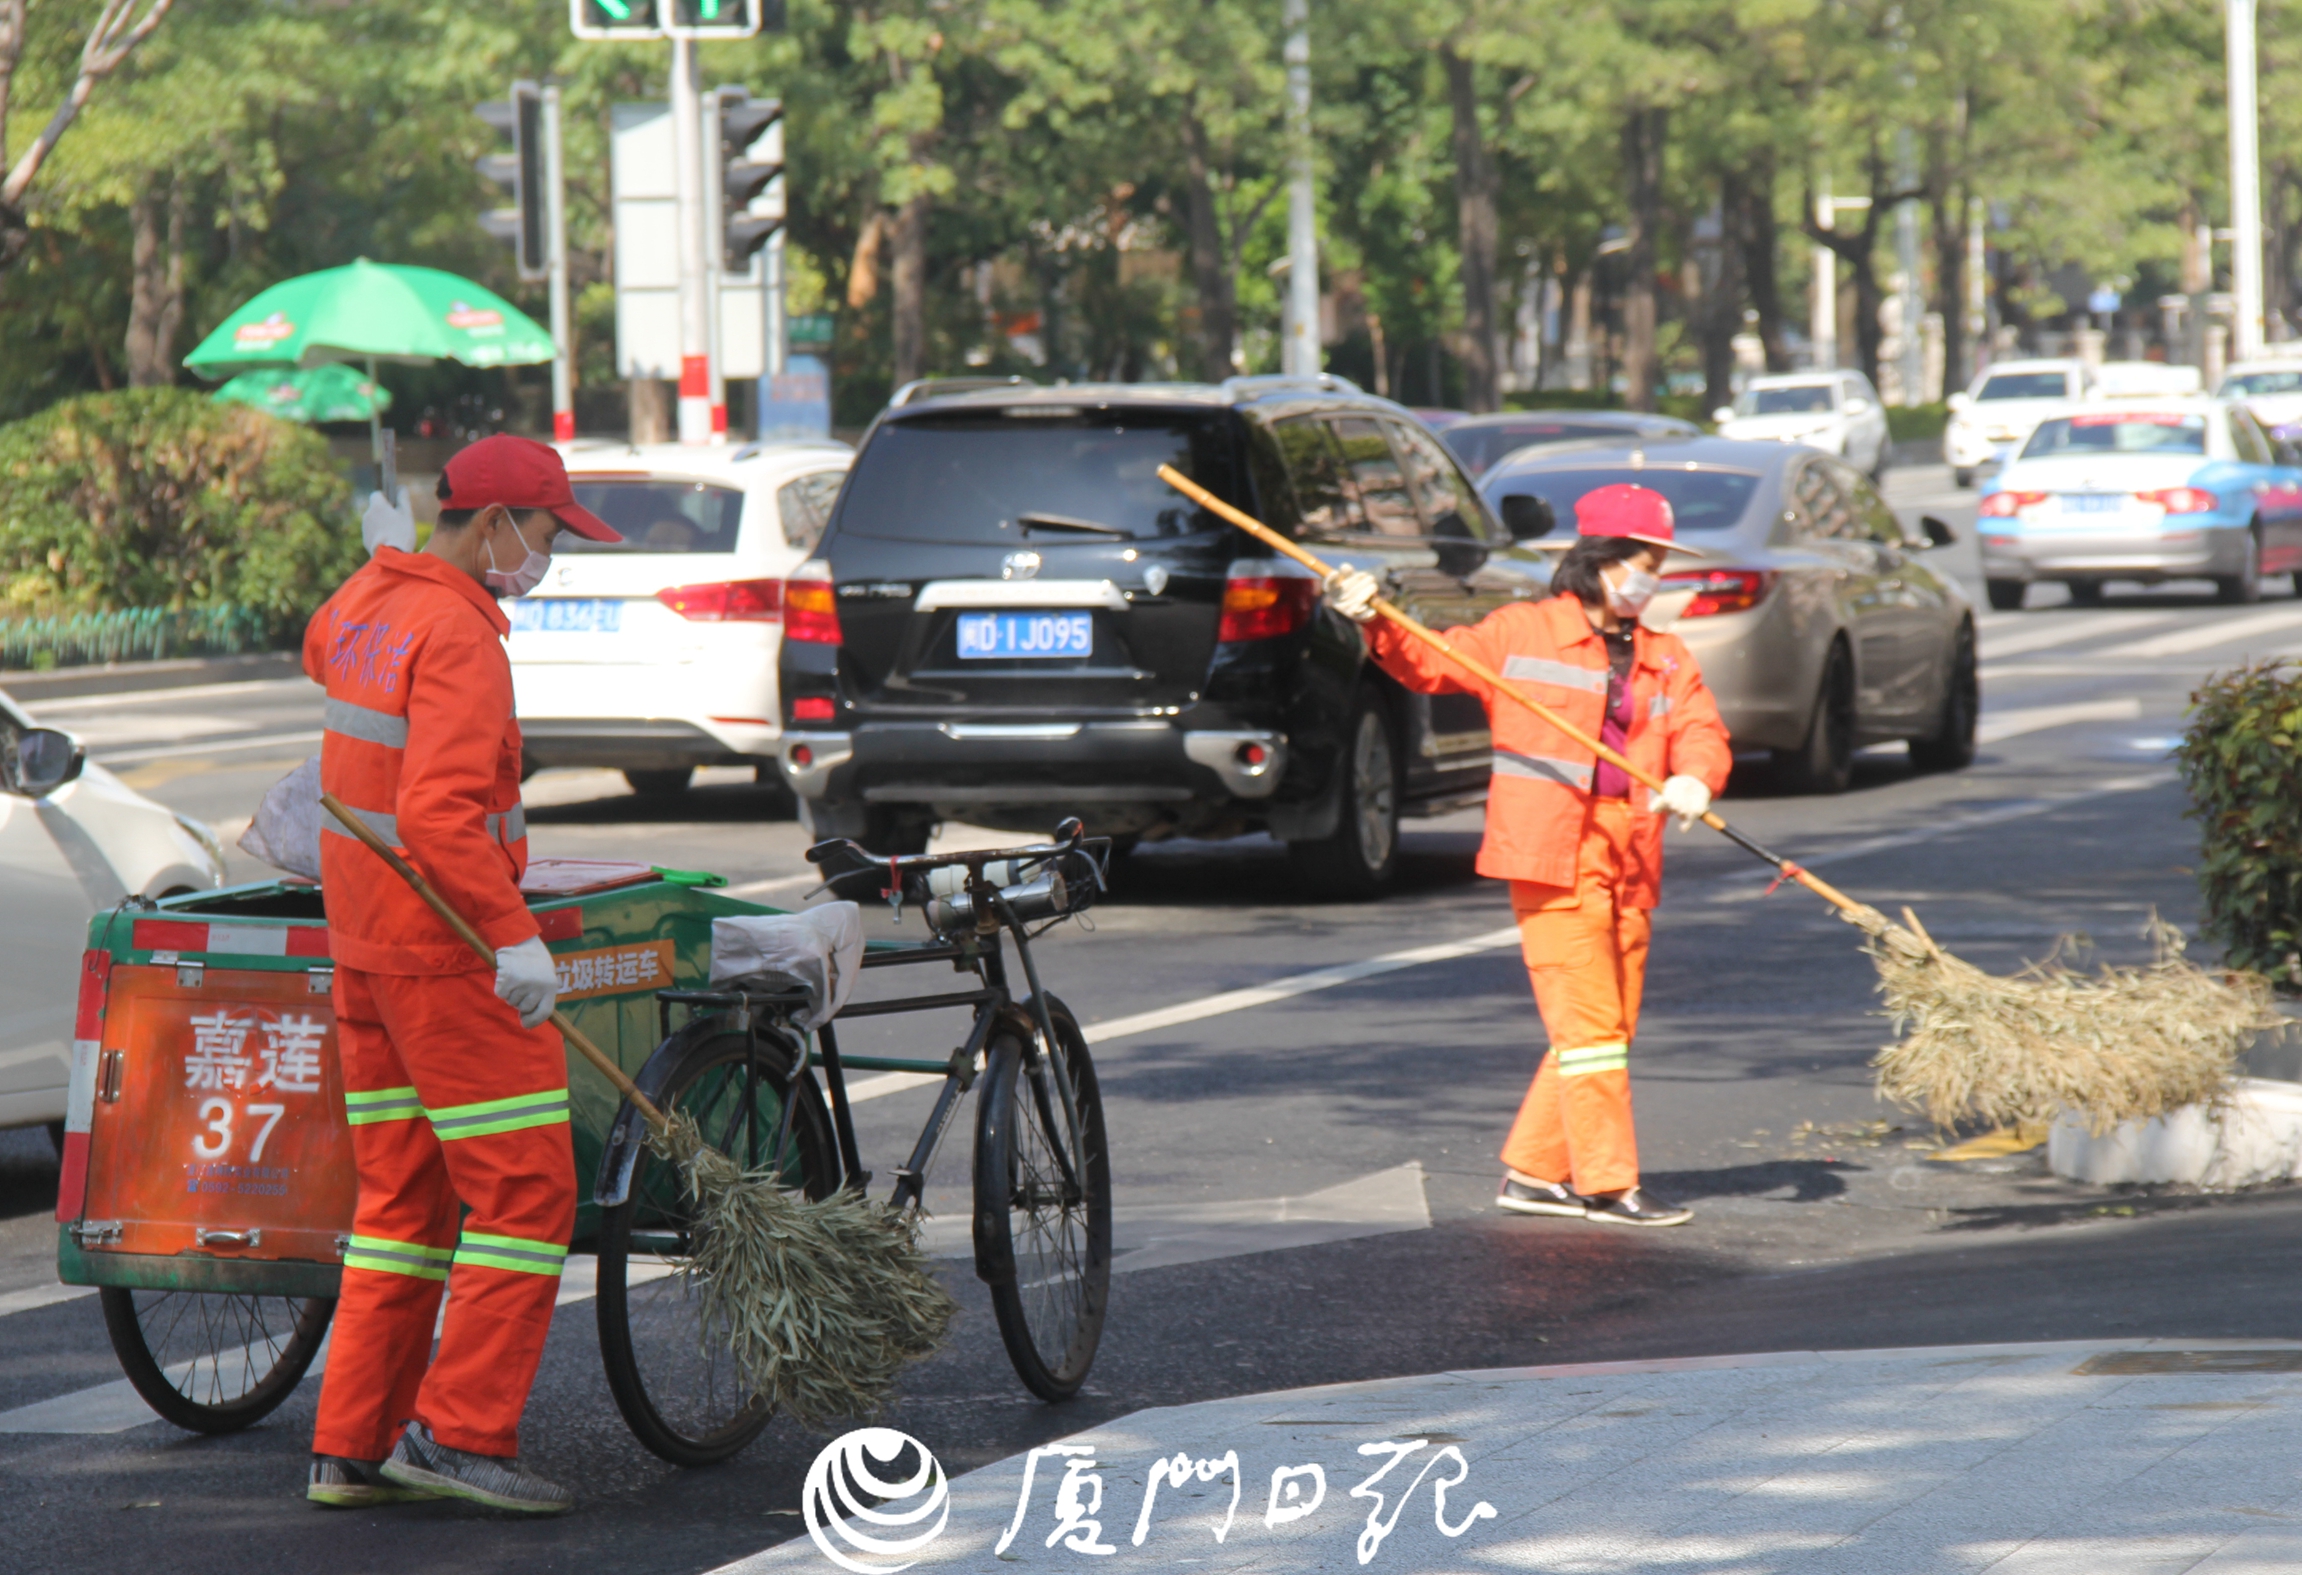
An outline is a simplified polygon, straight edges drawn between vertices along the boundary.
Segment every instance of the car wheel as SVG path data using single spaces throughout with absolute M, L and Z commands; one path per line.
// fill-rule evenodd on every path
M 2073 580 L 2065 583 L 2071 603 L 2083 607 L 2100 607 L 2104 600 L 2104 583 L 2096 580 Z
M 1955 641 L 1949 680 L 1935 731 L 1926 737 L 1909 740 L 1909 752 L 1914 769 L 1924 772 L 1958 771 L 1972 764 L 1976 753 L 1976 729 L 1979 711 L 1979 687 L 1974 632 L 1971 624 L 1962 624 Z
M 2258 602 L 2262 596 L 2261 543 L 2258 528 L 2249 527 L 2242 571 L 2238 576 L 2219 577 L 2215 580 L 2217 601 L 2226 604 L 2244 605 Z
M 1954 485 L 1961 489 L 1971 489 L 1975 483 L 1976 471 L 1971 468 L 1953 468 Z
M 626 769 L 622 773 L 634 793 L 644 797 L 672 796 L 685 792 L 692 782 L 693 767 L 667 769 L 641 770 Z
M 2025 582 L 2009 580 L 1991 580 L 1986 583 L 1987 601 L 1994 611 L 2017 611 L 2023 607 L 2027 586 Z
M 1399 832 L 1398 755 L 1386 710 L 1377 694 L 1363 689 L 1354 708 L 1346 737 L 1340 821 L 1328 837 L 1289 843 L 1289 856 L 1301 879 L 1321 896 L 1356 901 L 1377 896 L 1388 887 L 1395 869 Z
M 1834 645 L 1826 666 L 1811 715 L 1806 742 L 1797 750 L 1776 752 L 1776 758 L 1794 792 L 1829 795 L 1843 793 L 1851 784 L 1856 723 L 1854 674 L 1850 656 L 1843 645 Z

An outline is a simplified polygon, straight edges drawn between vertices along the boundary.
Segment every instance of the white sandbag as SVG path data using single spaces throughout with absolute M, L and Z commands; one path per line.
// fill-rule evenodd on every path
M 320 757 L 316 753 L 270 787 L 237 845 L 252 856 L 289 873 L 316 880 L 320 877 L 320 825 L 326 813 L 321 804 Z
M 859 911 L 855 902 L 835 902 L 788 914 L 723 917 L 713 919 L 710 979 L 713 985 L 755 983 L 806 989 L 810 1004 L 793 1021 L 810 1032 L 835 1016 L 851 996 L 864 948 Z

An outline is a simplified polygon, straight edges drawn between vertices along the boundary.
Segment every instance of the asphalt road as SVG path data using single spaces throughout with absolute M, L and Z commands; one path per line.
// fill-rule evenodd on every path
M 1444 1369 L 1606 1357 L 2111 1336 L 2290 1336 L 2301 1197 L 2282 1191 L 2225 1199 L 2082 1188 L 2047 1177 L 2037 1154 L 1946 1167 L 1923 1124 L 1874 1100 L 1864 1064 L 1881 1040 L 1869 966 L 1846 927 L 1795 889 L 1768 896 L 1746 858 L 1703 832 L 1674 839 L 1634 1077 L 1648 1184 L 1698 1210 L 1693 1227 L 1655 1233 L 1496 1216 L 1494 1150 L 1540 1044 L 1501 890 L 1471 874 L 1476 814 L 1410 827 L 1400 892 L 1366 907 L 1310 902 L 1267 842 L 1142 849 L 1113 900 L 1039 950 L 1047 981 L 1094 1026 L 1401 950 L 1464 942 L 1458 954 L 1199 1019 L 1115 1034 L 1099 1043 L 1124 1251 L 1099 1363 L 1084 1396 L 1060 1408 L 1030 1400 L 1007 1367 L 986 1302 L 959 1261 L 949 1276 L 966 1310 L 949 1350 L 913 1371 L 889 1417 L 958 1470 L 1135 1409 L 1253 1391 Z M 1833 801 L 1774 796 L 1756 773 L 1722 804 L 1731 819 L 1873 903 L 1915 905 L 1937 939 L 1983 967 L 2007 971 L 2077 932 L 2109 959 L 2139 959 L 2148 915 L 2194 921 L 2193 838 L 2167 756 L 2191 684 L 2242 656 L 2302 650 L 2302 600 L 2231 610 L 2179 588 L 1982 618 L 1986 748 L 1974 769 L 1949 777 L 1914 777 L 1896 749 L 1866 755 L 1855 791 Z M 0 1469 L 12 1518 L 0 1569 L 128 1567 L 189 1571 L 704 1570 L 794 1534 L 800 1477 L 819 1442 L 782 1423 L 726 1467 L 683 1473 L 642 1452 L 621 1425 L 602 1381 L 590 1301 L 561 1310 L 523 1437 L 532 1462 L 583 1495 L 575 1516 L 535 1526 L 434 1505 L 331 1517 L 299 1499 L 316 1384 L 244 1435 L 193 1439 L 157 1422 L 103 1434 L 9 1432 L 9 1412 L 117 1379 L 94 1299 L 0 1313 Z M 305 685 L 46 706 L 147 793 L 235 830 L 264 786 L 309 751 L 318 706 Z M 755 785 L 718 779 L 677 801 L 639 801 L 602 774 L 563 773 L 531 782 L 536 850 L 715 869 L 768 902 L 804 890 L 803 835 Z M 51 1273 L 53 1165 L 38 1134 L 0 1134 L 0 1307 Z M 1897 474 L 1896 502 L 1954 525 L 1953 569 L 1972 576 L 1971 502 L 1937 469 Z M 857 1107 L 866 1158 L 884 1171 L 910 1142 L 932 1095 L 908 1090 Z M 1292 1246 L 1273 1199 L 1317 1193 L 1339 1239 Z M 968 1139 L 958 1132 L 936 1167 L 930 1206 L 963 1217 Z M 2294 1077 L 2293 1053 L 2263 1053 L 2259 1070 Z

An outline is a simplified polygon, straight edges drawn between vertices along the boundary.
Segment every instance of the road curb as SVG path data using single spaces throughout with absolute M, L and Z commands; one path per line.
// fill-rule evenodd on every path
M 19 702 L 30 703 L 80 696 L 168 689 L 208 683 L 252 682 L 297 676 L 302 670 L 300 652 L 289 651 L 131 663 L 117 663 L 41 671 L 0 670 L 0 689 Z

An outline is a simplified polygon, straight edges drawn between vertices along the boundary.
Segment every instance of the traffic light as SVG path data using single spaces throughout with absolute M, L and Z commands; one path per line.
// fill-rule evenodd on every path
M 721 160 L 723 267 L 729 273 L 747 273 L 751 258 L 784 223 L 782 101 L 775 98 L 753 98 L 742 88 L 722 88 L 715 93 Z
M 673 37 L 702 39 L 751 37 L 762 30 L 764 0 L 658 0 L 665 8 L 665 31 Z M 776 3 L 776 28 L 782 25 L 782 4 Z
M 504 186 L 512 198 L 512 207 L 495 209 L 481 216 L 484 229 L 514 244 L 520 278 L 535 282 L 548 277 L 549 261 L 546 154 L 542 122 L 542 91 L 534 81 L 513 82 L 509 100 L 481 104 L 476 111 L 481 119 L 510 139 L 512 152 L 486 155 L 475 164 L 481 175 Z
M 659 15 L 659 0 L 569 0 L 570 26 L 575 37 L 582 39 L 655 39 L 665 36 Z

